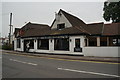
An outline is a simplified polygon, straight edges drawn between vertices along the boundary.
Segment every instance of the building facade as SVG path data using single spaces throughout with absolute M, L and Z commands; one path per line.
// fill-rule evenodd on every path
M 19 29 L 16 28 L 14 34 L 15 38 L 14 39 L 14 50 L 18 51 L 29 52 L 47 53 L 64 54 L 80 55 L 89 56 L 94 56 L 113 57 L 120 57 L 118 53 L 119 48 L 120 44 L 120 23 L 110 23 L 112 24 L 97 23 L 87 24 L 80 19 L 75 16 L 68 13 L 60 9 L 58 13 L 55 14 L 55 18 L 51 26 L 49 26 L 45 24 L 37 24 L 29 22 L 26 25 Z

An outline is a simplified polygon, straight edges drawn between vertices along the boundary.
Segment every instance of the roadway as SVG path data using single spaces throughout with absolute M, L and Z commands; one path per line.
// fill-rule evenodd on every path
M 53 58 L 41 57 L 30 56 L 24 55 L 13 54 L 7 53 L 3 53 L 2 58 L 2 77 L 5 78 L 116 78 L 120 77 L 118 74 L 120 74 L 120 72 L 118 70 L 118 66 L 119 64 L 105 63 L 95 62 L 79 61 L 69 60 Z

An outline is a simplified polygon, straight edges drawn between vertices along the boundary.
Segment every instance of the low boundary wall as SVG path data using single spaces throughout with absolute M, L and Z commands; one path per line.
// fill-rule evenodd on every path
M 83 51 L 84 56 L 92 56 L 105 57 L 120 57 L 120 47 L 85 47 L 84 46 Z

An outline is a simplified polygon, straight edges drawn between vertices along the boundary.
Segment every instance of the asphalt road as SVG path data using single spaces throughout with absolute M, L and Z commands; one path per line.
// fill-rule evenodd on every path
M 111 64 L 103 63 L 97 62 L 99 63 L 87 62 L 75 61 L 71 60 L 57 59 L 51 58 L 39 57 L 39 58 L 37 57 L 21 55 L 17 55 L 13 54 L 3 53 L 2 58 L 2 77 L 5 78 L 116 78 L 120 77 L 118 74 L 120 74 L 120 71 L 118 71 L 118 64 Z

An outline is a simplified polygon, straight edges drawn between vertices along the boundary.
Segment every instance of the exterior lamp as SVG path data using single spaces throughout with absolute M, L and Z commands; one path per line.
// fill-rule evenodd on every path
M 36 43 L 36 40 L 35 41 Z
M 72 41 L 70 38 L 70 43 Z

